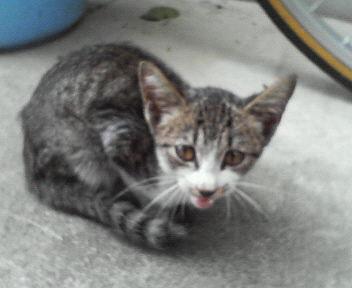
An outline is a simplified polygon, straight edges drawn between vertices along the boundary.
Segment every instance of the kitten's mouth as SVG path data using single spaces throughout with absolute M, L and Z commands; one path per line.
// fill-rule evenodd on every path
M 192 204 L 196 207 L 200 209 L 206 209 L 212 207 L 214 203 L 214 199 L 211 199 L 207 197 L 199 196 L 192 196 L 191 199 Z

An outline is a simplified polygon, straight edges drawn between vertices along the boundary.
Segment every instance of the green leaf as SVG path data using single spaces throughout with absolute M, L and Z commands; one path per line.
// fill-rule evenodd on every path
M 169 19 L 176 18 L 180 15 L 179 11 L 174 8 L 170 7 L 162 6 L 156 6 L 158 7 L 154 7 L 147 11 L 148 12 L 144 14 L 140 17 L 144 20 L 149 21 L 160 21 Z

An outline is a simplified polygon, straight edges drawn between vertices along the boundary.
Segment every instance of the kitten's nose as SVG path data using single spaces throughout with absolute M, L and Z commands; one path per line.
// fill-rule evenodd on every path
M 200 195 L 204 197 L 211 197 L 214 193 L 215 195 L 216 190 L 199 190 Z

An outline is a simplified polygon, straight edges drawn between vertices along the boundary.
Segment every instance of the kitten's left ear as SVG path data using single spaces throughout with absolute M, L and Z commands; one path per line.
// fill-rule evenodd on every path
M 139 64 L 138 74 L 140 90 L 143 98 L 144 108 L 144 112 L 147 122 L 153 130 L 158 125 L 179 111 L 180 106 L 185 105 L 185 100 L 182 94 L 178 91 L 176 87 L 164 74 L 157 66 L 150 62 L 144 61 Z
M 263 135 L 267 143 L 271 137 L 274 133 L 280 121 L 288 101 L 292 95 L 294 91 L 296 85 L 297 79 L 297 75 L 291 75 L 286 77 L 279 80 L 272 85 L 268 87 L 261 93 L 255 96 L 251 97 L 248 101 L 248 103 L 244 106 L 244 110 L 255 117 L 262 125 L 263 130 L 262 131 Z

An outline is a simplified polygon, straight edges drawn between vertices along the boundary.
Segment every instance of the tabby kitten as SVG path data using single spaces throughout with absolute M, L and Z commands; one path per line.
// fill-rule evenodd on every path
M 145 243 L 152 247 L 158 248 L 185 236 L 185 225 L 175 216 L 187 206 L 203 209 L 211 207 L 216 200 L 233 192 L 240 178 L 251 168 L 272 136 L 295 86 L 296 80 L 294 76 L 284 78 L 260 93 L 246 99 L 242 99 L 225 90 L 211 87 L 201 88 L 191 87 L 155 57 L 138 48 L 128 45 L 109 44 L 85 48 L 63 58 L 44 75 L 30 100 L 21 113 L 24 137 L 24 161 L 28 188 L 44 202 L 57 209 L 79 214 L 103 223 L 132 240 Z

